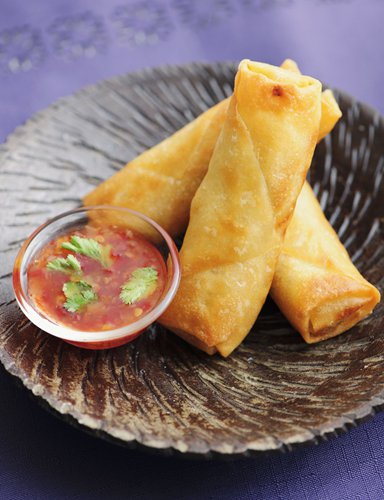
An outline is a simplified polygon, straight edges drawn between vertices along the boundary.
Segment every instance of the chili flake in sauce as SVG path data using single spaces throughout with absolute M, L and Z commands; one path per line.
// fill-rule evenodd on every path
M 157 248 L 141 237 L 134 235 L 131 231 L 114 227 L 97 227 L 86 225 L 80 229 L 52 241 L 42 249 L 28 267 L 28 280 L 29 294 L 37 307 L 53 320 L 70 328 L 85 331 L 111 330 L 133 323 L 156 306 L 160 299 L 164 289 L 166 280 L 166 270 L 164 261 Z

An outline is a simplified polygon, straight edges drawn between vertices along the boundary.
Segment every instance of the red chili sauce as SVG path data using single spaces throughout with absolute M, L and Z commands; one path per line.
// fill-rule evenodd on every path
M 84 331 L 97 331 L 114 329 L 133 323 L 156 306 L 164 290 L 166 279 L 166 270 L 164 261 L 158 250 L 150 243 L 144 239 L 134 235 L 131 231 L 114 227 L 95 227 L 89 225 L 50 242 L 40 252 L 28 267 L 28 279 L 29 295 L 39 309 L 52 320 L 71 328 Z M 144 295 L 135 299 L 133 303 L 126 303 L 121 299 L 122 287 L 135 275 L 135 271 L 144 268 L 150 268 L 151 273 L 157 275 L 155 281 Z M 70 242 L 73 236 L 90 239 L 97 242 L 103 248 L 103 254 L 107 256 L 107 265 L 96 259 L 71 250 L 64 249 L 61 244 Z M 80 305 L 77 311 L 69 310 L 68 299 L 63 290 L 68 282 L 73 282 L 77 288 L 79 281 L 85 282 L 93 295 L 92 301 Z M 70 254 L 74 256 L 81 267 L 81 271 L 72 269 L 64 272 L 47 268 L 48 263 L 58 258 L 67 258 Z

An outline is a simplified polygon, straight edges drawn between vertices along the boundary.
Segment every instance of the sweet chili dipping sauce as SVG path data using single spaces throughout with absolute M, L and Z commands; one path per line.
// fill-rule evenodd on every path
M 88 331 L 112 330 L 135 322 L 156 306 L 162 295 L 166 281 L 166 268 L 162 257 L 158 250 L 144 238 L 134 235 L 130 230 L 113 227 L 96 227 L 88 225 L 50 242 L 38 253 L 27 269 L 29 294 L 36 306 L 47 316 L 58 323 L 73 329 Z

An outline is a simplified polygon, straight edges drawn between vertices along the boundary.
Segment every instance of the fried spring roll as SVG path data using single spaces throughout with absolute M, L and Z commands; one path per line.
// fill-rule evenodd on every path
M 184 232 L 188 224 L 191 201 L 207 170 L 210 159 L 224 120 L 228 105 L 229 99 L 225 99 L 205 112 L 193 121 L 171 136 L 129 162 L 124 168 L 102 183 L 84 198 L 84 205 L 111 205 L 131 208 L 147 215 L 155 220 L 172 236 L 178 236 Z M 318 141 L 330 132 L 342 114 L 330 90 L 322 93 L 322 113 Z M 296 73 L 301 74 L 294 60 L 287 59 L 283 62 L 282 67 Z M 141 233 L 144 228 L 138 228 Z
M 140 155 L 127 164 L 124 168 L 102 183 L 84 198 L 84 205 L 111 205 L 131 208 L 147 215 L 155 220 L 172 236 L 177 236 L 184 232 L 188 224 L 191 201 L 207 170 L 210 159 L 224 120 L 228 105 L 229 99 L 225 99 L 205 112 L 196 119 L 168 138 Z M 319 140 L 331 130 L 341 115 L 340 110 L 331 92 L 326 90 L 322 95 L 322 115 L 319 134 Z M 285 69 L 300 73 L 294 61 L 287 59 L 282 65 Z M 144 232 L 142 227 L 137 230 Z
M 240 64 L 225 121 L 205 177 L 197 191 L 191 206 L 190 220 L 180 254 L 183 272 L 180 287 L 173 302 L 160 319 L 162 324 L 208 352 L 218 351 L 227 357 L 247 335 L 259 313 L 269 291 L 286 229 L 312 159 L 318 135 L 321 112 L 321 84 L 317 80 L 269 65 L 244 60 Z
M 335 232 L 325 217 L 315 196 L 309 185 L 305 184 L 297 202 L 293 217 L 286 232 L 283 249 L 278 261 L 271 290 L 271 295 L 281 310 L 290 322 L 300 333 L 306 342 L 313 343 L 335 336 L 349 329 L 371 312 L 380 299 L 380 295 L 377 289 L 363 278 L 351 261 L 346 250 L 340 242 Z
M 298 199 L 296 207 L 285 237 L 283 249 L 278 261 L 271 289 L 272 297 L 286 317 L 308 343 L 314 343 L 341 334 L 369 315 L 380 300 L 380 295 L 377 289 L 363 278 L 351 261 L 347 252 L 324 215 L 310 185 L 306 182 Z M 323 138 L 334 126 L 341 114 L 331 91 L 327 90 L 322 93 L 322 118 L 320 123 L 319 140 Z M 301 74 L 294 61 L 287 59 L 282 66 L 288 70 Z

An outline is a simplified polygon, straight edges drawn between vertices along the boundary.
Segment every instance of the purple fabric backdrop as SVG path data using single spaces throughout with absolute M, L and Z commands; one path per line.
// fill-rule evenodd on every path
M 237 60 L 247 57 L 278 64 L 287 56 L 296 59 L 304 71 L 348 92 L 384 112 L 382 89 L 384 77 L 384 0 L 151 0 L 147 1 L 101 0 L 0 0 L 0 142 L 15 128 L 35 112 L 59 98 L 100 79 L 149 66 L 196 61 Z M 152 498 L 198 499 L 379 499 L 384 498 L 384 416 L 380 415 L 341 438 L 289 454 L 230 462 L 183 461 L 151 456 L 118 448 L 87 436 L 63 424 L 37 406 L 25 391 L 17 388 L 8 374 L 0 367 L 0 499 L 45 499 Z

